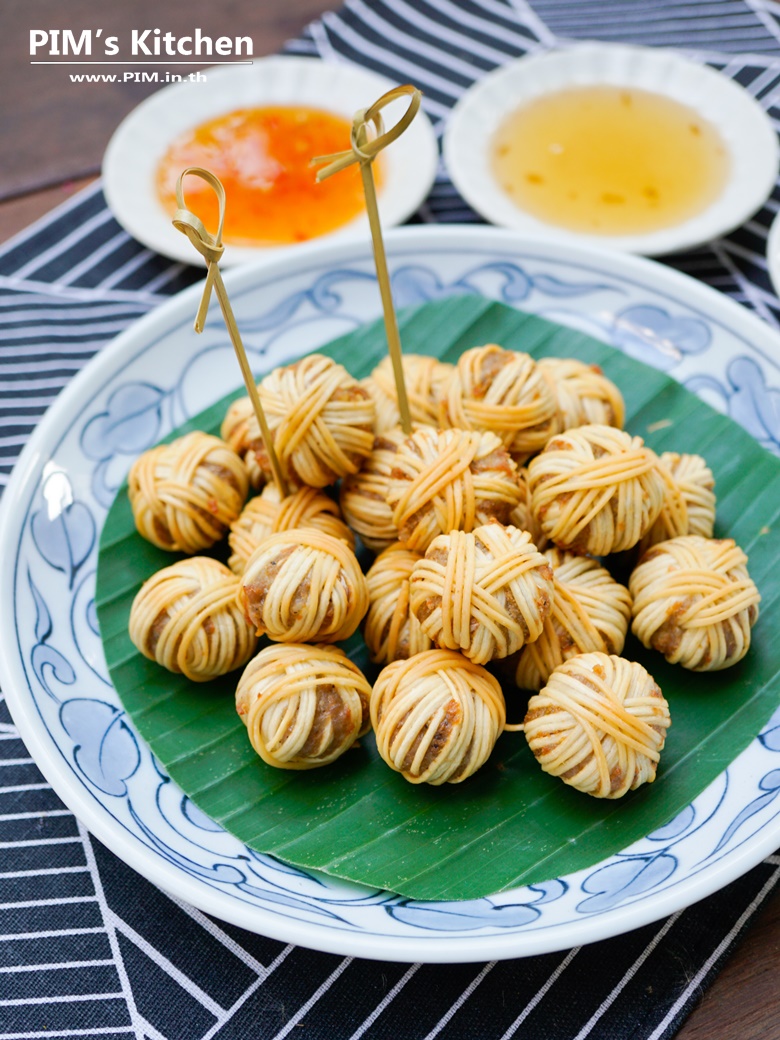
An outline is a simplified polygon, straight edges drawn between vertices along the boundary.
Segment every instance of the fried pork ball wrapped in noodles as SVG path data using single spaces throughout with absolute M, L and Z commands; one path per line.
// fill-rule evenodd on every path
M 641 665 L 616 656 L 593 652 L 572 657 L 553 671 L 545 687 L 530 699 L 524 725 L 525 738 L 543 770 L 592 797 L 615 799 L 640 786 L 654 780 L 667 729 L 671 723 L 668 705 L 656 683 Z
M 219 438 L 196 431 L 145 452 L 134 461 L 128 476 L 128 493 L 137 530 L 146 539 L 162 549 L 194 554 L 212 546 L 223 537 L 229 526 L 239 515 L 247 496 L 249 483 L 245 465 L 234 450 Z
M 506 350 L 494 343 L 468 350 L 462 354 L 449 383 L 446 402 L 446 416 L 450 426 L 468 430 L 490 431 L 496 434 L 513 457 L 524 459 L 542 449 L 551 435 L 560 429 L 557 400 L 532 358 L 528 354 Z
M 689 535 L 696 535 L 707 538 L 713 537 L 716 503 L 713 474 L 702 457 L 698 455 L 667 452 L 658 457 L 666 484 L 664 502 L 658 517 L 639 545 L 640 555 L 653 545 L 672 538 Z
M 140 652 L 172 672 L 179 673 L 196 682 L 207 681 L 244 665 L 256 649 L 257 637 L 243 615 L 236 598 L 239 586 L 236 576 L 224 565 L 208 557 L 191 557 L 160 570 L 144 583 L 132 603 L 129 624 L 129 637 Z
M 373 662 L 385 665 L 399 659 L 406 659 L 433 647 L 433 642 L 424 632 L 419 622 L 410 609 L 409 581 L 414 565 L 423 557 L 418 553 L 411 551 L 402 543 L 395 543 L 382 552 L 376 559 L 366 575 L 370 603 L 363 630 L 364 638 Z
M 371 687 L 362 673 L 338 647 L 285 644 L 267 647 L 254 658 L 243 672 L 236 691 L 236 710 L 246 726 L 251 746 L 267 764 L 278 768 L 296 770 L 312 769 L 331 763 L 351 747 L 370 727 L 369 702 Z
M 527 467 L 520 467 L 517 472 L 517 481 L 520 493 L 520 499 L 516 507 L 512 509 L 509 518 L 509 524 L 517 528 L 528 532 L 534 545 L 541 551 L 545 549 L 548 541 L 534 515 L 531 506 L 531 497 L 528 482 L 528 472 Z
M 262 439 L 251 401 L 248 396 L 241 396 L 231 403 L 221 425 L 220 435 L 242 459 L 245 465 L 251 487 L 260 490 L 270 477 L 270 463 L 266 455 Z M 258 460 L 258 451 L 263 461 L 269 468 L 268 476 Z
M 422 426 L 402 442 L 396 453 L 387 493 L 387 501 L 393 511 L 393 520 L 398 530 L 398 538 L 413 550 L 423 552 L 438 534 L 459 530 L 470 531 L 494 518 L 502 523 L 507 522 L 511 511 L 521 499 L 515 464 L 494 434 L 454 429 L 439 431 Z
M 340 491 L 340 505 L 344 518 L 368 548 L 376 552 L 386 548 L 398 540 L 398 531 L 393 519 L 393 512 L 386 500 L 397 449 L 407 437 L 399 426 L 379 434 L 375 437 L 372 451 L 358 473 L 342 479 Z
M 228 540 L 232 553 L 227 563 L 237 575 L 241 576 L 248 558 L 270 534 L 294 528 L 311 528 L 341 539 L 354 549 L 354 536 L 341 518 L 338 504 L 321 490 L 307 487 L 301 488 L 282 499 L 276 484 L 268 484 L 259 495 L 249 500 L 241 514 L 231 526 Z
M 572 554 L 553 547 L 543 553 L 553 570 L 552 610 L 538 639 L 523 648 L 518 658 L 515 678 L 519 688 L 538 690 L 544 685 L 555 668 L 576 654 L 595 651 L 618 655 L 622 652 L 631 615 L 631 597 L 627 588 L 614 580 L 608 571 L 592 558 Z
M 625 407 L 622 395 L 616 385 L 604 375 L 600 367 L 594 364 L 587 364 L 576 359 L 547 357 L 539 360 L 537 365 L 557 400 L 560 416 L 560 428 L 564 430 L 593 423 L 622 428 L 625 420 Z
M 258 393 L 274 442 L 274 446 L 284 476 L 291 486 L 323 487 L 335 483 L 337 479 L 357 471 L 372 449 L 374 436 L 375 406 L 369 394 L 341 365 L 322 355 L 311 354 L 292 364 L 273 369 L 258 385 Z M 265 480 L 271 480 L 270 460 L 248 398 L 242 398 L 232 404 L 222 425 L 222 435 L 241 456 L 253 456 Z
M 453 368 L 451 364 L 443 362 L 436 358 L 423 355 L 404 354 L 402 360 L 407 396 L 412 422 L 434 425 L 439 425 L 444 396 Z M 368 378 L 360 382 L 369 391 L 376 405 L 376 432 L 380 433 L 400 424 L 400 414 L 398 406 L 397 392 L 391 359 L 388 354 L 376 367 Z
M 248 621 L 255 626 L 258 635 L 267 634 L 271 639 L 282 642 L 335 642 L 346 639 L 354 633 L 368 608 L 369 602 L 367 584 L 354 553 L 342 540 L 312 529 L 293 529 L 270 535 L 248 559 L 240 585 L 238 599 Z
M 528 469 L 533 512 L 545 535 L 560 548 L 600 556 L 629 549 L 636 545 L 656 520 L 664 501 L 665 481 L 654 452 L 645 446 L 641 438 L 602 424 L 592 424 L 569 430 L 552 438 L 540 455 L 530 461 Z
M 645 646 L 662 652 L 668 661 L 694 671 L 715 671 L 731 666 L 743 658 L 750 647 L 752 627 L 758 617 L 759 592 L 747 572 L 747 557 L 732 539 L 710 539 L 691 535 L 668 540 L 653 547 L 644 555 L 630 577 L 629 586 L 634 601 L 632 631 Z
M 385 762 L 411 782 L 436 785 L 461 782 L 478 770 L 486 761 L 505 726 L 506 711 L 502 689 L 497 681 L 486 669 L 449 650 L 430 650 L 403 661 L 395 661 L 382 670 L 373 688 L 370 704 L 378 751 Z
M 473 662 L 480 664 L 508 656 L 540 636 L 545 619 L 550 615 L 553 591 L 553 572 L 546 558 L 539 553 L 526 532 L 494 522 L 477 528 L 472 532 L 453 531 L 435 538 L 426 551 L 425 557 L 414 566 L 411 577 L 411 607 L 423 630 L 439 647 L 460 651 Z

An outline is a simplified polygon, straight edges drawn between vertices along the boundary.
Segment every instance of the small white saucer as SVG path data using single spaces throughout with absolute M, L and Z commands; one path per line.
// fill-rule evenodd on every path
M 205 69 L 206 82 L 182 82 L 165 87 L 138 106 L 121 123 L 110 140 L 103 161 L 103 185 L 108 205 L 121 225 L 139 241 L 163 255 L 192 264 L 204 263 L 185 237 L 171 226 L 171 218 L 157 198 L 155 179 L 158 164 L 175 136 L 205 121 L 240 108 L 273 105 L 299 105 L 325 109 L 351 120 L 356 110 L 367 107 L 398 84 L 354 65 L 329 63 L 313 58 L 275 56 L 256 60 L 249 66 L 227 66 Z M 436 173 L 438 152 L 435 135 L 428 119 L 421 110 L 405 133 L 383 152 L 384 176 L 377 197 L 383 227 L 399 224 L 415 212 L 429 192 Z M 228 245 L 222 263 L 226 266 L 280 256 L 298 247 L 294 246 L 252 248 Z M 323 238 L 337 240 L 369 235 L 368 220 L 364 215 Z M 386 127 L 394 125 L 407 108 L 406 98 L 387 105 L 382 114 Z
M 658 255 L 688 248 L 713 239 L 739 226 L 760 207 L 774 186 L 778 173 L 778 139 L 770 120 L 758 103 L 740 85 L 708 67 L 691 62 L 668 50 L 608 44 L 588 43 L 516 60 L 487 75 L 464 94 L 452 112 L 444 137 L 444 156 L 448 171 L 458 191 L 474 209 L 494 224 L 528 232 L 563 235 L 567 238 L 645 255 Z M 731 155 L 731 172 L 724 191 L 709 207 L 696 216 L 671 227 L 649 233 L 621 236 L 578 233 L 549 225 L 521 210 L 497 183 L 489 164 L 492 137 L 506 116 L 521 105 L 541 96 L 571 87 L 597 84 L 635 88 L 667 96 L 694 109 L 719 131 Z

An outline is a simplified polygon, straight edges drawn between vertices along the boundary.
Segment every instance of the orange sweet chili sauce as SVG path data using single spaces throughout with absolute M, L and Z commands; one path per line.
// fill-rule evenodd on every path
M 365 209 L 360 173 L 357 164 L 338 175 L 317 184 L 316 170 L 308 164 L 313 157 L 346 150 L 350 145 L 351 121 L 326 111 L 307 107 L 272 106 L 237 110 L 203 123 L 174 140 L 157 169 L 157 192 L 168 213 L 176 211 L 175 185 L 181 170 L 189 166 L 203 166 L 216 174 L 224 185 L 227 201 L 223 238 L 226 243 L 243 246 L 275 246 L 301 242 L 331 232 L 350 222 Z M 201 180 L 189 177 L 185 185 L 185 203 L 215 233 L 217 224 L 217 201 L 214 192 Z M 374 174 L 381 184 L 381 169 Z

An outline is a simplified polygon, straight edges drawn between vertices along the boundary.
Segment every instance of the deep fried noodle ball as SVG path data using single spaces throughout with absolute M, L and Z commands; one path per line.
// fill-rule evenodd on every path
M 258 393 L 274 442 L 274 446 L 284 477 L 293 487 L 304 485 L 323 487 L 335 483 L 337 479 L 357 471 L 372 449 L 374 436 L 375 406 L 368 392 L 339 364 L 324 355 L 311 354 L 291 364 L 274 369 L 258 384 Z M 269 458 L 257 423 L 247 398 L 242 398 L 232 404 L 222 425 L 222 436 L 242 455 L 253 453 L 262 474 L 269 480 L 272 476 Z
M 732 539 L 709 539 L 693 535 L 672 539 L 654 546 L 642 558 L 630 576 L 629 587 L 634 600 L 632 631 L 644 645 L 663 653 L 668 662 L 696 671 L 715 671 L 731 666 L 743 658 L 750 647 L 752 627 L 758 617 L 759 592 L 747 572 L 747 557 Z
M 130 638 L 140 652 L 172 672 L 183 674 L 192 681 L 203 682 L 224 674 L 245 664 L 255 650 L 257 643 L 255 632 L 245 619 L 236 599 L 239 584 L 237 578 L 227 567 L 210 557 L 190 557 L 157 572 L 143 584 L 132 604 L 129 623 Z
M 608 426 L 592 424 L 565 431 L 550 440 L 542 453 L 530 461 L 528 469 L 533 513 L 546 536 L 560 548 L 600 556 L 629 549 L 638 543 L 657 518 L 664 501 L 665 481 L 654 452 L 645 446 L 642 439 Z
M 398 530 L 393 520 L 393 512 L 386 500 L 397 449 L 407 437 L 399 426 L 378 434 L 375 438 L 372 451 L 357 474 L 351 475 L 342 480 L 340 490 L 340 505 L 344 518 L 366 546 L 375 552 L 383 550 L 398 540 Z
M 523 459 L 543 448 L 549 437 L 560 429 L 557 400 L 533 359 L 527 353 L 505 350 L 494 343 L 468 350 L 462 354 L 449 383 L 446 402 L 446 413 L 449 425 L 462 429 L 494 432 L 499 437 L 503 445 L 514 457 Z
M 399 659 L 405 659 L 432 648 L 434 643 L 425 633 L 410 607 L 409 580 L 415 563 L 422 559 L 421 555 L 408 549 L 403 543 L 395 543 L 383 551 L 376 559 L 366 575 L 370 604 L 364 622 L 363 633 L 372 661 L 383 665 Z
M 338 504 L 321 490 L 307 487 L 301 488 L 282 499 L 276 484 L 268 484 L 259 495 L 249 500 L 239 517 L 232 523 L 228 540 L 232 553 L 227 563 L 238 576 L 242 575 L 248 558 L 266 538 L 275 533 L 293 528 L 311 528 L 342 539 L 354 550 L 354 536 L 341 518 Z
M 576 359 L 548 357 L 538 360 L 537 365 L 557 400 L 560 416 L 561 429 L 565 430 L 582 425 L 595 423 L 622 428 L 625 420 L 625 407 L 622 395 L 616 385 L 606 377 L 598 365 L 585 363 Z
M 622 652 L 631 615 L 631 597 L 627 588 L 614 580 L 608 571 L 592 558 L 573 554 L 552 547 L 543 553 L 553 570 L 552 612 L 545 620 L 540 637 L 522 649 L 518 658 L 515 678 L 518 686 L 524 689 L 538 690 L 544 685 L 554 669 L 575 654 L 595 651 L 618 655 Z
M 369 703 L 371 688 L 364 675 L 339 648 L 298 644 L 268 646 L 252 659 L 240 678 L 236 693 L 236 709 L 246 727 L 252 747 L 267 764 L 278 768 L 296 770 L 312 769 L 331 763 L 345 752 L 370 728 Z
M 454 531 L 437 537 L 426 550 L 425 557 L 415 564 L 411 577 L 411 607 L 425 632 L 439 647 L 458 650 L 475 663 L 485 664 L 494 659 L 506 657 L 539 637 L 551 610 L 553 591 L 553 572 L 546 558 L 539 553 L 526 532 L 493 522 L 476 528 L 473 532 Z
M 396 453 L 387 493 L 387 501 L 393 511 L 393 520 L 398 530 L 398 538 L 413 550 L 423 552 L 438 534 L 458 530 L 469 531 L 493 518 L 504 524 L 520 498 L 516 466 L 495 434 L 453 429 L 439 431 L 422 426 L 402 442 Z
M 249 483 L 245 465 L 234 450 L 218 438 L 196 430 L 167 444 L 150 449 L 135 460 L 128 475 L 128 492 L 137 530 L 146 539 L 162 549 L 193 554 L 210 547 L 223 537 L 229 526 L 239 515 L 247 496 Z
M 708 538 L 712 537 L 715 520 L 716 503 L 713 474 L 702 457 L 695 454 L 680 454 L 673 452 L 665 452 L 658 457 L 666 483 L 664 503 L 658 517 L 639 545 L 639 554 L 643 553 L 654 544 L 673 538 L 688 535 L 697 535 Z
M 271 639 L 282 642 L 335 642 L 346 639 L 354 633 L 368 608 L 368 588 L 355 555 L 344 541 L 312 529 L 293 529 L 270 535 L 248 559 L 240 585 L 238 599 L 248 621 L 255 626 L 258 635 L 267 634 Z
M 543 770 L 592 797 L 615 799 L 655 779 L 657 766 L 671 720 L 668 705 L 656 683 L 641 665 L 617 656 L 593 652 L 572 657 L 554 670 L 540 693 L 531 697 L 524 723 L 525 738 Z
M 454 367 L 434 357 L 412 354 L 403 354 L 402 361 L 410 416 L 413 422 L 434 425 L 438 425 L 447 384 Z M 388 354 L 375 368 L 369 377 L 360 382 L 371 394 L 376 406 L 376 432 L 380 433 L 400 424 L 400 413 L 398 405 L 396 384 L 391 359 Z
M 406 660 L 393 662 L 382 670 L 373 688 L 370 705 L 378 752 L 385 762 L 412 783 L 458 783 L 469 777 L 485 763 L 505 725 L 505 703 L 500 684 L 487 670 L 449 650 L 429 650 Z

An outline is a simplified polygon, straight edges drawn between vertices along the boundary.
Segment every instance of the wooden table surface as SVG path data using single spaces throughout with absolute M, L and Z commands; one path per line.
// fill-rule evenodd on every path
M 0 66 L 0 137 L 3 147 L 3 162 L 0 166 L 0 243 L 32 222 L 98 176 L 103 151 L 117 123 L 157 86 L 129 83 L 93 85 L 67 83 L 63 69 L 29 65 L 28 41 L 30 28 L 64 25 L 59 0 L 3 0 L 3 62 Z M 229 31 L 253 36 L 257 55 L 274 52 L 309 21 L 334 4 L 316 0 L 223 0 L 218 4 L 194 0 L 183 6 L 171 0 L 137 0 L 127 5 L 98 4 L 97 0 L 68 0 L 66 25 L 75 31 L 100 25 L 106 34 L 128 34 L 132 27 L 161 24 L 175 33 L 186 33 L 195 25 L 214 38 Z M 678 1040 L 780 1040 L 780 987 L 776 970 L 780 951 L 780 897 L 776 896 L 759 915 L 733 956 L 677 1035 Z

